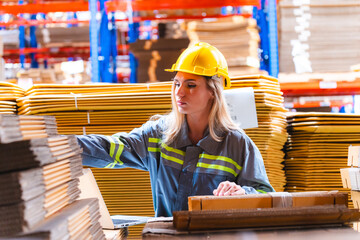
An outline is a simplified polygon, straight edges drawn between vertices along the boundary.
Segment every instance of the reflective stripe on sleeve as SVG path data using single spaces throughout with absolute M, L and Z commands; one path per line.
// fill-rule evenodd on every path
M 228 167 L 223 166 L 215 164 L 207 164 L 202 162 L 198 162 L 197 165 L 197 167 L 212 169 L 215 169 L 231 173 L 232 174 L 233 174 L 236 178 L 238 174 L 232 169 Z
M 148 151 L 151 152 L 161 152 L 161 149 L 159 148 L 152 147 L 148 147 Z
M 120 159 L 121 153 L 122 153 L 124 148 L 124 144 L 116 137 L 107 136 L 108 141 L 109 139 L 110 145 L 110 149 L 109 153 L 110 157 L 114 159 L 114 162 L 107 165 L 105 168 L 114 168 L 116 164 L 123 165 L 123 163 Z
M 168 146 L 164 143 L 162 143 L 161 146 L 163 148 L 170 152 L 173 152 L 183 156 L 185 156 L 185 152 L 181 150 L 173 148 Z
M 205 154 L 201 154 L 200 153 L 199 158 L 209 159 L 211 160 L 215 160 L 224 161 L 232 164 L 239 170 L 243 169 L 242 168 L 238 163 L 234 161 L 230 158 L 224 156 L 220 156 Z
M 182 166 L 177 165 L 173 165 L 173 163 L 177 163 L 178 164 L 183 165 L 183 159 L 185 156 L 185 152 L 166 145 L 167 144 L 160 142 L 163 141 L 159 138 L 149 138 L 149 144 L 148 151 L 150 152 L 154 152 L 154 153 L 158 152 L 162 153 L 160 155 L 162 159 L 168 161 L 172 162 L 170 166 L 178 168 Z
M 167 160 L 175 162 L 179 164 L 183 165 L 183 163 L 184 161 L 174 157 L 170 156 L 167 155 L 162 152 L 161 153 L 161 157 Z
M 154 143 L 160 143 L 161 141 L 161 139 L 159 138 L 149 138 L 149 142 Z

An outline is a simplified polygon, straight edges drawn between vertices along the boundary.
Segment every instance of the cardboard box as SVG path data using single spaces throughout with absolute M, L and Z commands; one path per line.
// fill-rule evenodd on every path
M 176 230 L 187 231 L 219 229 L 242 228 L 257 228 L 262 230 L 266 227 L 280 227 L 295 226 L 298 228 L 304 226 L 309 226 L 314 227 L 314 225 L 329 224 L 343 224 L 347 222 L 357 222 L 360 218 L 360 212 L 356 209 L 349 209 L 343 205 L 323 205 L 325 206 L 290 208 L 282 208 L 274 209 L 270 208 L 252 209 L 237 209 L 214 211 L 177 211 L 173 212 L 173 223 Z
M 359 167 L 360 165 L 360 145 L 354 146 L 355 145 L 350 145 L 348 151 L 348 166 L 354 166 Z
M 348 188 L 350 189 L 359 191 L 360 189 L 360 168 L 347 168 L 343 169 L 340 169 L 342 179 L 342 183 L 344 188 Z
M 264 194 L 254 194 L 235 196 L 196 196 L 188 198 L 189 211 L 223 210 L 234 209 L 243 209 L 266 208 L 277 208 L 300 207 L 305 207 L 327 205 L 343 205 L 347 206 L 348 200 L 348 193 L 336 192 L 318 191 L 316 192 L 302 192 L 294 193 L 280 192 Z

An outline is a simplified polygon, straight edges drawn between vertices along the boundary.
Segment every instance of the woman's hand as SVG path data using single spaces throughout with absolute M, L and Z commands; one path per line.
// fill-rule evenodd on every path
M 224 181 L 219 184 L 218 188 L 213 191 L 213 194 L 216 196 L 228 196 L 241 195 L 245 195 L 245 190 L 235 183 L 234 182 Z

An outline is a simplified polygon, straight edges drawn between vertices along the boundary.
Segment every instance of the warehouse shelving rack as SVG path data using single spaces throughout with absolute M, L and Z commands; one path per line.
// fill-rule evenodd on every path
M 285 107 L 292 109 L 300 108 L 305 109 L 321 109 L 319 108 L 337 109 L 341 112 L 345 112 L 344 107 L 350 104 L 353 113 L 360 113 L 359 103 L 360 89 L 360 78 L 357 78 L 351 81 L 336 80 L 330 81 L 325 81 L 320 79 L 304 82 L 280 82 L 280 86 L 285 98 L 292 101 L 285 103 Z M 352 99 L 350 102 L 348 98 Z
M 20 15 L 24 13 L 34 14 L 38 13 L 90 11 L 91 15 L 89 24 L 90 30 L 90 55 L 92 67 L 92 82 L 117 82 L 115 74 L 115 60 L 117 53 L 116 39 L 114 14 L 111 15 L 112 29 L 108 28 L 108 14 L 118 11 L 127 12 L 129 17 L 126 19 L 129 23 L 129 42 L 135 41 L 139 35 L 138 27 L 140 21 L 160 19 L 181 19 L 192 18 L 190 19 L 205 18 L 223 17 L 226 15 L 186 16 L 146 17 L 141 17 L 131 14 L 135 12 L 149 10 L 183 9 L 204 8 L 209 8 L 229 6 L 238 7 L 247 5 L 254 6 L 254 16 L 257 20 L 260 28 L 261 46 L 261 69 L 268 71 L 271 76 L 277 77 L 278 73 L 277 31 L 276 8 L 276 0 L 235 0 L 213 1 L 200 0 L 196 1 L 188 0 L 172 0 L 174 1 L 163 0 L 129 1 L 117 0 L 108 1 L 102 0 L 89 0 L 89 2 L 81 0 L 67 1 L 47 1 L 23 4 L 21 0 L 19 4 L 5 5 L 1 6 L 0 14 L 7 14 Z M 20 61 L 23 65 L 25 61 L 25 54 L 30 52 L 37 53 L 46 51 L 48 49 L 33 50 L 35 49 L 25 49 L 23 37 L 23 28 L 27 25 L 34 26 L 42 24 L 57 23 L 56 21 L 29 19 L 19 18 L 21 19 L 8 23 L 0 22 L 0 28 L 16 24 L 20 30 Z M 75 19 L 59 22 L 71 24 L 84 23 Z M 101 16 L 100 28 L 96 16 L 100 10 Z M 109 71 L 109 66 L 112 62 L 113 67 L 112 74 Z M 31 61 L 36 65 L 36 57 L 34 56 Z M 130 56 L 130 61 L 135 59 Z M 135 79 L 130 82 L 136 82 Z

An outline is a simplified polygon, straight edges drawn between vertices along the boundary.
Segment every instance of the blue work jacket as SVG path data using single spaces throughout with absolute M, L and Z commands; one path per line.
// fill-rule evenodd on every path
M 112 136 L 96 135 L 81 135 L 77 136 L 79 144 L 83 149 L 83 165 L 101 168 L 122 168 L 129 167 L 149 171 L 150 175 L 155 216 L 172 216 L 173 211 L 188 210 L 188 196 L 211 195 L 221 182 L 228 181 L 237 183 L 249 194 L 269 192 L 274 190 L 270 184 L 266 173 L 262 157 L 258 149 L 249 137 L 242 130 L 234 130 L 223 134 L 223 141 L 217 142 L 208 133 L 194 146 L 188 137 L 188 127 L 186 123 L 182 126 L 180 133 L 174 141 L 168 145 L 162 141 L 165 117 L 155 121 L 149 121 L 139 128 L 135 129 L 129 133 L 119 133 Z

